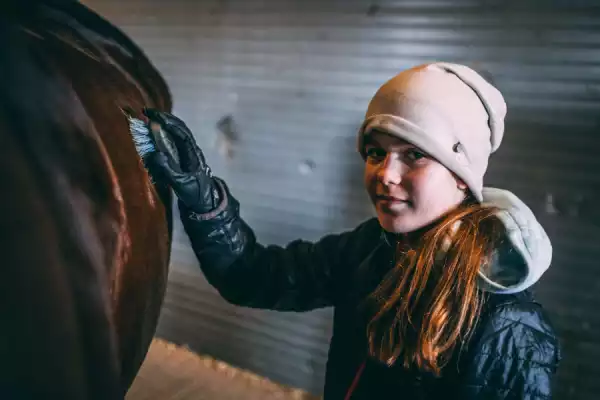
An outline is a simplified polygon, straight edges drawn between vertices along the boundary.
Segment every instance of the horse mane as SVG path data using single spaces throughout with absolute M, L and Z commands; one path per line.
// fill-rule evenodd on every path
M 150 279 L 166 274 L 162 271 L 148 273 L 148 282 L 138 280 L 145 303 L 137 298 L 126 299 L 118 284 L 119 274 L 142 274 L 146 271 L 115 271 L 132 258 L 144 262 L 143 249 L 131 249 L 127 218 L 140 200 L 151 203 L 157 192 L 165 207 L 157 210 L 152 218 L 167 218 L 170 239 L 170 197 L 163 188 L 150 187 L 126 130 L 127 120 L 114 118 L 120 106 L 149 106 L 170 110 L 171 97 L 165 82 L 141 50 L 114 26 L 77 2 L 64 0 L 26 1 L 11 0 L 0 5 L 0 186 L 0 221 L 2 268 L 0 311 L 7 324 L 0 329 L 0 352 L 3 358 L 0 371 L 0 398 L 121 399 L 141 363 L 150 338 L 134 335 L 143 328 L 148 333 L 158 317 L 157 307 L 162 301 L 162 290 Z M 168 249 L 157 249 L 160 263 L 168 262 Z M 156 233 L 161 248 L 166 241 L 159 226 Z M 131 200 L 122 195 L 125 188 L 131 193 L 139 193 Z M 134 365 L 122 366 L 120 359 L 134 360 Z M 119 301 L 125 311 L 110 308 Z M 87 76 L 84 62 L 93 67 Z M 94 77 L 110 83 L 105 88 Z M 104 89 L 106 98 L 98 96 Z

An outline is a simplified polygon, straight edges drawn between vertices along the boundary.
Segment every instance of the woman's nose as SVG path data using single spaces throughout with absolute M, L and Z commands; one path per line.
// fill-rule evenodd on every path
M 394 157 L 392 153 L 389 153 L 382 164 L 379 173 L 381 182 L 386 185 L 397 185 L 401 183 L 402 179 L 403 166 L 401 161 Z

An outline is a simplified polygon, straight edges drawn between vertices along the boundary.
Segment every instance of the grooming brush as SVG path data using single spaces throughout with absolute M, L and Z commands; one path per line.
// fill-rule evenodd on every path
M 147 155 L 157 150 L 164 153 L 168 154 L 175 162 L 179 163 L 179 155 L 176 147 L 165 131 L 161 128 L 159 124 L 152 122 L 148 123 L 140 119 L 133 117 L 133 112 L 128 108 L 121 108 L 128 120 L 130 131 L 134 144 L 139 155 L 144 160 Z

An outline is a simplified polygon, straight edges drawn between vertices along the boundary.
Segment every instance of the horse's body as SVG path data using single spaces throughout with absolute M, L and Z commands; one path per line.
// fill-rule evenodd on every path
M 143 106 L 171 111 L 171 98 L 164 80 L 136 45 L 111 24 L 77 2 L 56 0 L 10 0 L 0 5 L 0 259 L 1 270 L 0 303 L 0 398 L 14 399 L 29 398 L 88 400 L 122 398 L 141 365 L 154 334 L 166 285 L 171 235 L 171 194 L 166 187 L 153 187 L 135 151 L 122 107 L 140 111 Z

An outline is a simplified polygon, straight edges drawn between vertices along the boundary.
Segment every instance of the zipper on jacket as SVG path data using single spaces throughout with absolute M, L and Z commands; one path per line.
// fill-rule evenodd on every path
M 366 360 L 362 362 L 362 363 L 359 367 L 355 376 L 348 390 L 344 399 L 345 400 L 350 400 L 359 382 L 363 372 L 366 366 Z

